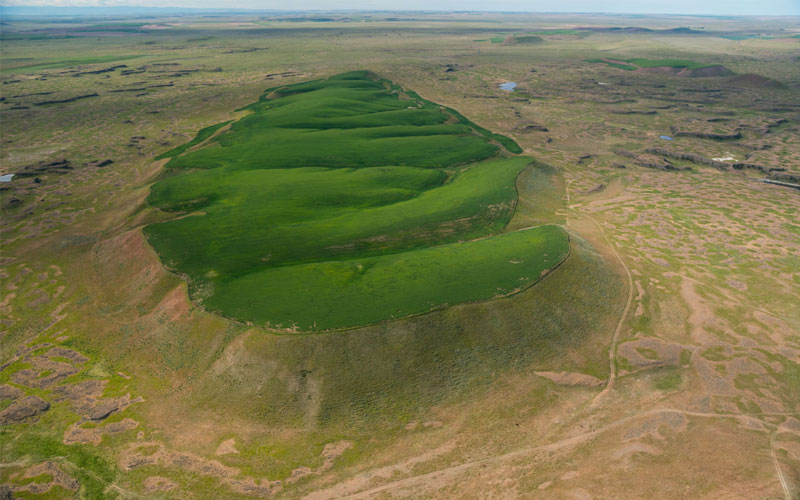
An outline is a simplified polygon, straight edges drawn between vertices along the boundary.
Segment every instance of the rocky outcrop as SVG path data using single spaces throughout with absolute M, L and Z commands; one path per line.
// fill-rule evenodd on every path
M 656 115 L 658 111 L 650 110 L 612 110 L 611 113 L 621 115 Z
M 697 164 L 708 165 L 723 171 L 732 168 L 736 170 L 749 169 L 765 172 L 771 171 L 768 168 L 757 164 L 741 162 L 734 162 L 730 163 L 715 161 L 696 154 L 670 151 L 660 148 L 650 148 L 644 151 L 650 154 L 671 158 L 689 161 Z
M 28 396 L 14 402 L 0 413 L 0 425 L 7 425 L 24 421 L 37 416 L 50 408 L 50 404 L 37 396 Z
M 99 96 L 99 93 L 88 94 L 80 95 L 66 99 L 56 100 L 43 101 L 32 103 L 37 106 L 42 106 L 46 105 L 67 103 L 75 101 L 82 99 Z
M 549 129 L 542 125 L 532 122 L 526 122 L 528 123 L 523 123 L 516 126 L 514 130 L 518 132 L 532 132 L 536 131 L 541 132 L 548 132 Z
M 112 72 L 118 69 L 129 67 L 124 64 L 120 64 L 122 65 L 117 65 L 97 70 L 89 71 L 77 72 L 72 75 L 74 77 L 79 77 L 83 75 L 95 74 L 99 74 Z
M 624 157 L 632 159 L 635 164 L 643 167 L 656 169 L 660 170 L 671 171 L 689 170 L 689 167 L 678 167 L 669 162 L 658 157 L 652 154 L 639 154 L 625 150 L 617 149 L 614 153 Z
M 729 166 L 728 164 L 708 159 L 699 155 L 688 153 L 671 151 L 660 148 L 650 148 L 645 150 L 646 153 L 674 159 L 689 161 L 693 163 L 711 166 L 720 170 L 727 170 Z
M 706 132 L 683 131 L 673 127 L 672 129 L 674 137 L 692 137 L 704 139 L 709 139 L 719 141 L 738 140 L 742 138 L 741 130 L 737 130 L 732 133 L 726 134 L 722 134 Z
M 778 172 L 774 172 L 769 175 L 769 179 L 778 181 L 785 182 L 800 184 L 800 175 Z
M 86 166 L 94 167 L 101 168 L 99 167 L 104 167 L 112 164 L 114 160 L 107 159 L 105 160 L 97 160 L 90 162 L 87 163 Z
M 64 174 L 72 170 L 73 170 L 69 160 L 65 159 L 48 162 L 39 162 L 41 163 L 26 166 L 21 170 L 14 174 L 20 177 L 34 177 L 46 173 L 51 173 Z

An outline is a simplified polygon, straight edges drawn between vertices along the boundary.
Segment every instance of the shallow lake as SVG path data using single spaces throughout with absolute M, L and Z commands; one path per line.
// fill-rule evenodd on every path
M 10 182 L 15 174 L 7 174 L 5 175 L 0 175 L 0 182 Z
M 662 135 L 661 134 L 660 139 L 672 141 L 673 139 L 672 137 L 664 135 Z
M 509 82 L 511 81 L 500 84 L 499 83 L 499 88 L 505 90 L 509 91 L 513 91 L 517 85 L 515 82 Z

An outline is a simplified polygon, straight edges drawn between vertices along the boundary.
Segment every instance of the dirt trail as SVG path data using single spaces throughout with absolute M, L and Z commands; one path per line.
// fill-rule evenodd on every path
M 547 444 L 525 448 L 507 453 L 475 460 L 447 467 L 427 473 L 399 479 L 358 492 L 359 485 L 366 488 L 370 482 L 381 480 L 381 475 L 370 471 L 360 474 L 363 480 L 347 485 L 341 483 L 305 496 L 304 500 L 324 500 L 336 498 L 361 499 L 372 498 L 390 490 L 417 488 L 421 485 L 446 484 L 456 481 L 458 476 L 464 472 L 480 466 L 484 466 L 543 452 L 551 452 L 579 445 L 603 433 L 623 426 L 633 421 L 655 415 L 679 414 L 687 417 L 708 418 L 736 418 L 740 415 L 721 413 L 706 413 L 664 408 L 650 410 L 617 420 L 605 426 Z M 628 283 L 628 298 L 613 333 L 609 350 L 609 378 L 604 389 L 593 398 L 591 405 L 596 404 L 612 391 L 617 374 L 616 369 L 616 351 L 622 329 L 629 314 L 634 297 L 634 284 L 630 270 L 598 221 L 585 213 L 581 213 L 579 217 L 585 217 L 594 223 L 608 246 L 625 271 Z M 771 434 L 770 441 L 772 457 L 783 492 L 787 500 L 791 499 L 791 493 L 778 461 Z M 580 212 L 580 207 L 571 204 L 569 182 L 567 182 L 566 190 L 567 206 L 571 209 Z M 772 423 L 759 419 L 766 429 L 776 427 Z M 787 414 L 768 414 L 777 416 Z M 757 415 L 762 416 L 769 415 L 764 413 Z
M 621 314 L 612 336 L 611 343 L 609 350 L 609 365 L 610 369 L 607 383 L 603 390 L 592 400 L 591 404 L 595 405 L 607 395 L 613 388 L 616 377 L 616 353 L 619 337 L 625 321 L 630 311 L 634 296 L 634 284 L 631 272 L 614 245 L 610 241 L 606 233 L 599 222 L 593 217 L 587 214 L 583 214 L 584 217 L 591 221 L 596 225 L 606 244 L 623 268 L 627 277 L 627 282 L 628 294 L 625 306 Z M 567 202 L 567 207 L 573 210 L 580 211 L 578 204 L 570 205 L 570 181 L 565 182 L 565 191 Z M 618 194 L 616 191 L 622 192 L 619 184 L 614 194 Z
M 770 434 L 770 450 L 772 459 L 777 473 L 778 479 L 780 483 L 785 496 L 785 500 L 792 500 L 791 495 L 790 489 L 782 471 L 781 466 L 776 453 L 774 444 L 775 432 Z
M 462 472 L 479 466 L 492 464 L 525 456 L 536 453 L 549 452 L 580 444 L 607 431 L 623 426 L 632 421 L 650 416 L 662 414 L 679 414 L 684 416 L 704 418 L 737 418 L 736 414 L 694 412 L 668 408 L 650 410 L 620 419 L 600 428 L 547 444 L 522 449 L 503 454 L 472 461 L 426 473 L 397 480 L 366 490 L 343 495 L 341 485 L 336 485 L 324 490 L 319 490 L 304 497 L 303 500 L 356 499 L 364 499 L 371 498 L 382 492 L 399 488 L 407 488 L 422 483 L 451 478 Z M 369 473 L 364 473 L 365 479 L 359 484 L 366 484 L 373 476 Z M 785 416 L 785 413 L 764 413 L 758 415 Z M 771 423 L 763 422 L 767 425 L 774 427 Z
M 592 404 L 596 404 L 612 390 L 616 377 L 616 352 L 619 336 L 632 304 L 634 293 L 634 285 L 631 273 L 628 267 L 612 243 L 611 243 L 599 222 L 596 219 L 586 216 L 596 224 L 605 241 L 620 263 L 625 271 L 628 282 L 628 295 L 625 306 L 612 336 L 611 345 L 609 349 L 609 357 L 610 369 L 608 382 L 605 388 L 593 399 Z

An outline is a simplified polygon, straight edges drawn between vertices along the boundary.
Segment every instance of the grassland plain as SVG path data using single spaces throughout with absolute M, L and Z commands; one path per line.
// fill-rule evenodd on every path
M 0 118 L 3 122 L 2 173 L 25 173 L 0 186 L 2 244 L 1 412 L 32 395 L 51 405 L 40 415 L 0 426 L 0 484 L 19 498 L 488 498 L 746 498 L 795 499 L 800 484 L 798 386 L 799 337 L 798 198 L 791 189 L 758 182 L 769 174 L 799 175 L 797 18 L 714 18 L 491 14 L 339 14 L 324 21 L 249 15 L 207 18 L 122 19 L 142 25 L 134 31 L 83 31 L 101 21 L 13 19 L 3 26 L 3 65 L 51 63 L 61 54 L 62 69 L 4 72 Z M 349 71 L 355 62 L 516 141 L 536 162 L 516 176 L 518 199 L 507 232 L 545 224 L 566 225 L 572 253 L 556 271 L 516 295 L 333 334 L 277 335 L 205 312 L 188 300 L 185 282 L 163 269 L 139 228 L 175 216 L 146 205 L 150 184 L 164 180 L 156 156 L 192 140 L 200 129 L 237 118 L 265 89 Z M 677 59 L 728 67 L 738 78 L 654 75 L 588 63 L 586 59 Z M 764 166 L 766 170 L 725 168 L 667 157 L 680 171 L 649 168 L 615 152 L 655 148 Z M 538 34 L 544 43 L 511 45 L 475 42 L 499 34 Z M 688 135 L 661 142 L 672 128 L 729 135 L 739 128 L 742 138 L 723 141 Z M 68 60 L 140 54 L 136 59 L 70 66 Z M 609 375 L 609 351 L 613 356 L 616 384 L 597 400 Z M 35 103 L 97 93 L 95 97 L 41 107 Z M 48 169 L 42 165 L 65 159 L 73 169 Z M 496 88 L 504 80 L 520 84 L 511 94 Z M 752 75 L 778 80 L 785 88 L 771 88 Z M 443 169 L 452 180 L 459 169 Z
M 443 108 L 363 70 L 266 90 L 257 103 L 243 108 L 250 113 L 215 135 L 228 121 L 202 129 L 192 141 L 161 155 L 173 175 L 155 184 L 148 199 L 151 205 L 183 214 L 177 219 L 145 227 L 149 240 L 171 268 L 189 277 L 192 291 L 208 307 L 232 317 L 277 328 L 311 330 L 350 327 L 416 314 L 447 305 L 512 293 L 532 283 L 566 257 L 568 245 L 564 232 L 557 227 L 538 228 L 479 241 L 467 241 L 503 231 L 512 214 L 516 200 L 515 178 L 532 160 L 526 156 L 475 162 L 497 154 L 496 138 L 518 153 L 520 148 L 511 140 L 477 126 L 453 110 Z

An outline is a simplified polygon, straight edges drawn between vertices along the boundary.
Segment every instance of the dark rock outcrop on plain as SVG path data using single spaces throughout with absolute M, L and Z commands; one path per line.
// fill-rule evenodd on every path
M 687 167 L 677 167 L 668 161 L 659 158 L 651 153 L 649 154 L 639 154 L 625 150 L 617 149 L 613 153 L 631 159 L 636 164 L 643 167 L 661 170 L 670 171 L 691 170 Z
M 108 159 L 104 160 L 97 160 L 90 162 L 87 163 L 86 166 L 94 167 L 101 168 L 99 167 L 104 167 L 112 164 L 114 160 Z
M 14 402 L 0 413 L 0 425 L 7 425 L 23 421 L 36 416 L 46 411 L 50 408 L 50 404 L 37 396 L 28 396 Z
M 46 105 L 67 103 L 76 101 L 82 99 L 93 97 L 97 97 L 100 95 L 97 93 L 90 94 L 86 94 L 73 97 L 65 99 L 57 100 L 42 101 L 34 103 L 33 104 L 37 106 L 42 106 Z
M 646 153 L 675 159 L 689 161 L 693 163 L 711 166 L 720 170 L 727 170 L 729 165 L 726 163 L 714 161 L 698 155 L 690 153 L 670 151 L 660 148 L 650 148 L 645 150 Z
M 736 170 L 750 169 L 767 173 L 769 169 L 761 165 L 743 162 L 733 162 L 731 163 L 715 161 L 696 154 L 671 151 L 660 148 L 651 148 L 644 151 L 647 153 L 665 157 L 689 161 L 697 164 L 708 165 L 723 171 L 732 168 Z
M 769 175 L 769 179 L 771 180 L 789 183 L 798 184 L 800 185 L 800 175 L 791 174 L 787 173 L 779 172 L 773 172 Z
M 650 110 L 612 110 L 611 112 L 612 114 L 627 115 L 656 115 L 658 111 Z
M 77 72 L 72 75 L 74 77 L 79 77 L 83 75 L 95 74 L 99 74 L 112 72 L 118 69 L 129 67 L 124 64 L 120 64 L 122 65 L 117 65 L 110 67 L 97 70 L 89 71 Z
M 22 170 L 14 174 L 20 177 L 34 177 L 42 174 L 51 173 L 64 174 L 72 170 L 73 170 L 69 160 L 65 159 L 48 162 L 41 162 L 37 164 L 25 166 Z
M 549 129 L 542 125 L 533 122 L 524 123 L 520 124 L 515 127 L 515 131 L 520 132 L 531 132 L 535 131 L 544 132 L 548 132 Z
M 726 134 L 722 134 L 707 132 L 703 132 L 685 131 L 681 130 L 676 127 L 672 127 L 673 136 L 678 137 L 692 137 L 704 139 L 709 139 L 719 141 L 738 140 L 742 138 L 741 130 L 737 129 L 732 133 Z

